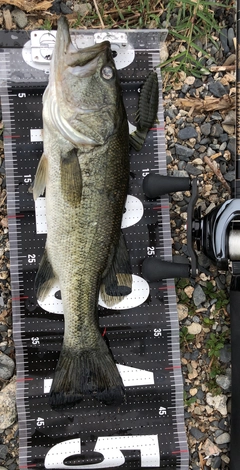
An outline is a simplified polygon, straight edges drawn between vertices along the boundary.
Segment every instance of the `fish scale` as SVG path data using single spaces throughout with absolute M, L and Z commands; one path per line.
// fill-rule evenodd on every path
M 35 232 L 45 223 L 41 217 L 36 220 L 30 187 L 42 151 L 41 132 L 41 96 L 47 82 L 45 71 L 26 65 L 28 51 L 23 52 L 23 47 L 29 39 L 27 32 L 15 33 L 17 40 L 12 38 L 12 33 L 0 33 L 1 49 L 1 97 L 5 127 L 4 137 L 8 199 L 9 231 L 11 246 L 11 272 L 13 303 L 13 318 L 17 363 L 19 424 L 20 428 L 20 459 L 19 468 L 64 468 L 59 459 L 62 452 L 79 469 L 83 462 L 75 453 L 83 455 L 85 464 L 94 464 L 94 468 L 111 468 L 121 465 L 123 469 L 142 468 L 172 468 L 188 470 L 189 466 L 184 424 L 182 379 L 178 341 L 179 330 L 174 283 L 170 280 L 151 285 L 150 298 L 143 304 L 120 311 L 99 307 L 99 321 L 102 331 L 107 330 L 107 338 L 124 377 L 128 400 L 120 409 L 97 404 L 88 399 L 81 405 L 61 413 L 49 409 L 47 399 L 53 374 L 61 346 L 63 327 L 63 315 L 51 313 L 60 302 L 58 296 L 50 297 L 48 309 L 42 309 L 37 305 L 34 290 L 34 276 L 44 248 L 46 234 Z M 160 97 L 158 123 L 149 134 L 141 152 L 130 151 L 130 184 L 129 191 L 141 201 L 150 216 L 123 230 L 130 254 L 134 274 L 139 277 L 141 261 L 148 255 L 163 256 L 166 260 L 171 260 L 171 241 L 168 197 L 163 197 L 153 203 L 144 199 L 142 191 L 142 178 L 150 171 L 166 173 L 166 163 L 160 76 L 158 72 Z M 127 33 L 128 42 L 134 48 L 134 60 L 118 71 L 123 91 L 124 100 L 130 122 L 134 123 L 138 102 L 138 90 L 151 68 L 158 65 L 161 31 L 136 31 Z M 149 238 L 149 220 L 156 225 L 156 236 L 151 235 L 151 245 Z M 95 32 L 73 33 L 75 38 L 79 35 L 92 39 Z

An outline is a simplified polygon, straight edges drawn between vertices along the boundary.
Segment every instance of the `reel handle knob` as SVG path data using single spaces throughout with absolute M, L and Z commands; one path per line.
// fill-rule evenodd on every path
M 169 262 L 153 257 L 151 258 L 147 258 L 143 261 L 142 268 L 142 274 L 145 279 L 149 282 L 157 282 L 163 279 L 179 277 L 184 278 L 190 278 L 190 268 L 189 264 Z
M 153 199 L 166 194 L 173 192 L 184 191 L 189 190 L 191 186 L 191 182 L 190 178 L 184 177 L 178 177 L 166 176 L 153 173 L 149 173 L 143 180 L 143 191 L 147 197 Z

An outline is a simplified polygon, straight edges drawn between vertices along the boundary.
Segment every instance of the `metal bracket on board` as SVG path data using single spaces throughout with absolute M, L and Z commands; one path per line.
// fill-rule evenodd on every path
M 56 31 L 49 32 L 36 30 L 36 31 L 31 32 L 31 53 L 32 61 L 41 64 L 47 64 L 50 62 L 56 39 Z M 102 42 L 108 40 L 112 44 L 112 48 L 118 50 L 123 47 L 126 48 L 128 41 L 127 34 L 122 32 L 117 32 L 108 31 L 104 32 L 97 32 L 90 36 L 83 35 L 81 34 L 79 39 L 75 40 L 76 36 L 74 34 L 72 37 L 73 43 L 79 48 L 83 48 L 89 46 L 93 44 Z
M 51 59 L 56 39 L 56 31 L 47 32 L 39 31 L 32 31 L 31 34 L 31 51 L 32 61 L 43 64 L 49 63 Z

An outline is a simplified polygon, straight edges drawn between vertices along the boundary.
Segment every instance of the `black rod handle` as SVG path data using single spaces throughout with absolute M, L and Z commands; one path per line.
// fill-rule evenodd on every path
M 232 283 L 230 291 L 230 310 L 231 332 L 231 352 L 232 374 L 232 387 L 231 410 L 231 437 L 230 448 L 231 466 L 231 470 L 240 470 L 240 434 L 239 430 L 240 426 L 240 290 L 232 290 L 236 288 L 240 288 L 239 282 L 240 278 L 238 275 L 234 280 L 234 275 L 232 278 Z M 236 281 L 236 285 L 234 285 Z
M 149 173 L 143 180 L 143 191 L 148 198 L 156 198 L 163 195 L 173 192 L 184 191 L 189 190 L 191 186 L 191 182 L 190 178 L 184 177 L 178 177 L 166 176 L 153 173 Z
M 177 263 L 165 261 L 155 257 L 146 258 L 143 262 L 142 267 L 142 274 L 145 279 L 149 282 L 157 282 L 163 279 L 179 277 L 186 278 L 190 277 L 190 268 L 189 264 L 181 263 Z

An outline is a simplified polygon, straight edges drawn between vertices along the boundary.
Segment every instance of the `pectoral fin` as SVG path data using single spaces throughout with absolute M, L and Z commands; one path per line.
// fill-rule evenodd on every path
M 45 249 L 43 256 L 40 262 L 38 271 L 35 280 L 35 287 L 36 293 L 38 300 L 39 300 L 43 301 L 46 297 L 54 283 L 56 279 L 55 275 L 52 268 L 51 264 L 48 258 L 47 250 Z
M 81 170 L 77 154 L 77 149 L 73 149 L 66 154 L 62 154 L 60 162 L 61 168 L 61 188 L 65 199 L 72 207 L 76 207 L 80 204 L 82 189 L 82 181 Z
M 33 188 L 33 196 L 35 201 L 39 196 L 43 194 L 46 186 L 47 173 L 47 169 L 48 165 L 47 158 L 44 153 L 43 153 L 38 165 L 35 177 Z
M 112 306 L 121 301 L 125 296 L 130 294 L 132 289 L 132 270 L 129 256 L 123 236 L 121 232 L 120 236 L 119 243 L 114 256 L 113 261 L 107 273 L 103 279 L 100 289 L 101 294 L 102 298 L 106 305 Z

